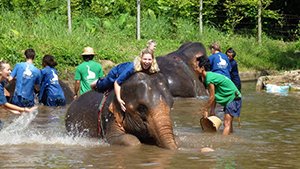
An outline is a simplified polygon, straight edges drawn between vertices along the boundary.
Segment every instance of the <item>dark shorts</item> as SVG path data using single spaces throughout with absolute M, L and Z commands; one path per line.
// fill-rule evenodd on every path
M 46 103 L 43 103 L 44 105 L 49 106 L 55 106 L 53 107 L 61 106 L 65 106 L 66 104 L 66 102 L 64 98 L 47 98 L 47 99 Z
M 34 104 L 34 100 L 30 100 L 26 99 L 21 96 L 18 96 L 14 95 L 12 99 L 12 104 L 14 104 L 20 107 L 33 107 L 35 103 Z
M 224 112 L 225 114 L 229 114 L 234 117 L 239 117 L 240 115 L 241 107 L 242 103 L 242 99 L 240 98 L 238 99 L 236 99 L 231 102 L 224 107 Z

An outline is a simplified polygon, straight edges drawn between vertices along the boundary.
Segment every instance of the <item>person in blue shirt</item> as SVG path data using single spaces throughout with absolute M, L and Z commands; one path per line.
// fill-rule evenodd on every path
M 43 58 L 42 64 L 44 68 L 41 71 L 42 80 L 41 80 L 39 96 L 39 102 L 45 105 L 46 106 L 65 106 L 66 104 L 64 93 L 59 83 L 58 75 L 57 74 L 57 69 L 56 71 L 55 67 L 57 64 L 53 56 L 51 55 L 45 55 Z
M 228 50 L 227 48 L 226 54 L 228 57 L 230 62 L 231 68 L 230 74 L 231 78 L 231 79 L 238 89 L 240 92 L 241 90 L 241 82 L 238 69 L 238 65 L 235 59 L 234 59 L 236 55 L 236 52 L 232 49 L 234 48 L 229 48 Z
M 26 62 L 17 63 L 13 70 L 9 79 L 9 81 L 10 81 L 15 78 L 16 80 L 16 85 L 13 97 L 11 102 L 16 105 L 20 106 L 21 107 L 33 107 L 35 103 L 34 101 L 35 95 L 35 94 L 34 90 L 36 86 L 36 90 L 38 91 L 38 86 L 40 83 L 41 77 L 40 70 L 34 66 L 33 61 L 35 57 L 35 51 L 32 49 L 28 49 L 25 51 L 26 61 Z
M 105 78 L 101 78 L 96 81 L 94 81 L 91 85 L 92 88 L 99 92 L 104 92 L 109 91 L 113 89 L 115 90 L 116 97 L 123 111 L 127 110 L 126 109 L 125 107 L 125 103 L 121 98 L 121 84 L 127 80 L 130 76 L 136 72 L 144 72 L 150 74 L 156 73 L 159 72 L 159 68 L 153 53 L 153 50 L 146 48 L 147 49 L 143 49 L 139 56 L 135 58 L 134 62 L 128 62 L 120 64 L 115 67 L 111 69 L 107 76 Z
M 210 62 L 211 67 L 211 71 L 214 72 L 219 73 L 223 75 L 224 75 L 230 79 L 231 77 L 230 78 L 231 65 L 230 65 L 228 57 L 223 53 L 221 53 L 220 45 L 218 43 L 215 43 L 211 44 L 209 48 L 210 48 L 212 55 L 211 54 L 208 58 Z
M 0 105 L 1 107 L 6 109 L 15 114 L 20 114 L 26 112 L 31 112 L 37 109 L 36 105 L 35 107 L 28 108 L 26 107 L 21 107 L 10 103 L 8 102 L 7 101 L 5 94 L 4 95 L 6 88 L 5 90 L 5 85 L 10 77 L 11 69 L 9 64 L 4 61 L 0 61 Z

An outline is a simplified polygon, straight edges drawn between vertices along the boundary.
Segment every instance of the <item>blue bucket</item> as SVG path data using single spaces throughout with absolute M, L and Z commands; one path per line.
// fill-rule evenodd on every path
M 280 86 L 272 84 L 267 84 L 266 87 L 266 92 L 269 93 L 273 93 L 286 94 L 288 93 L 290 86 L 286 85 L 284 86 Z

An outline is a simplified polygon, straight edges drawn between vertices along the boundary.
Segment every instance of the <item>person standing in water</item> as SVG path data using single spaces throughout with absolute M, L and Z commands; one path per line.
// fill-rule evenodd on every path
M 39 102 L 42 103 L 47 106 L 65 106 L 66 104 L 64 93 L 59 83 L 58 75 L 57 74 L 57 69 L 56 71 L 55 67 L 57 64 L 52 55 L 45 55 L 43 58 L 42 64 L 44 68 L 41 71 L 42 78 L 40 91 L 39 94 Z
M 3 61 L 0 61 L 0 105 L 1 107 L 6 109 L 12 113 L 17 114 L 19 114 L 27 112 L 31 112 L 37 109 L 36 105 L 35 107 L 28 108 L 26 107 L 21 107 L 17 105 L 12 104 L 8 102 L 7 101 L 6 97 L 4 93 L 5 89 L 5 85 L 10 77 L 11 70 L 10 66 L 7 62 Z
M 33 61 L 35 58 L 35 51 L 32 49 L 28 49 L 25 51 L 26 61 L 27 62 L 23 62 L 16 64 L 10 76 L 9 81 L 10 81 L 15 78 L 16 78 L 16 85 L 14 93 L 12 100 L 12 103 L 21 107 L 33 107 L 35 103 L 34 101 L 35 97 L 35 91 L 39 91 L 39 86 L 41 79 L 41 77 L 40 70 L 34 66 Z
M 235 59 L 234 59 L 236 55 L 236 52 L 232 49 L 234 48 L 229 48 L 228 50 L 227 48 L 226 54 L 228 57 L 230 62 L 231 68 L 230 74 L 231 78 L 231 79 L 236 86 L 239 90 L 240 92 L 241 90 L 241 82 L 238 69 L 238 65 Z
M 210 62 L 211 67 L 211 71 L 214 72 L 221 74 L 229 78 L 230 80 L 231 76 L 230 78 L 231 65 L 230 65 L 228 57 L 223 53 L 221 52 L 220 45 L 218 43 L 214 43 L 212 44 L 211 44 L 209 48 L 210 48 L 212 55 L 211 54 L 208 58 Z
M 202 81 L 208 90 L 209 94 L 209 99 L 204 112 L 204 119 L 211 115 L 215 115 L 215 111 L 216 103 L 220 104 L 220 105 L 224 106 L 224 126 L 223 135 L 228 135 L 233 132 L 233 128 L 232 123 L 234 117 L 239 117 L 241 109 L 242 101 L 242 96 L 241 94 L 233 82 L 228 78 L 221 74 L 210 71 L 210 65 L 209 60 L 205 57 L 200 57 L 196 60 L 198 60 L 198 66 L 196 70 L 200 75 Z
M 104 74 L 103 71 L 102 67 L 100 63 L 94 61 L 93 59 L 95 55 L 94 49 L 90 47 L 85 47 L 82 54 L 81 55 L 83 58 L 84 62 L 77 66 L 75 74 L 74 94 L 74 98 L 75 100 L 78 96 L 78 91 L 80 94 L 81 95 L 91 90 L 90 84 L 99 78 L 103 77 Z

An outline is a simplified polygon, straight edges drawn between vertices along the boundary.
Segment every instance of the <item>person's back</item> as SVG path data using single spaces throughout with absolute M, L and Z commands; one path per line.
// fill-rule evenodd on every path
M 59 83 L 59 79 L 58 78 L 56 69 L 52 68 L 48 66 L 41 70 L 41 71 L 43 79 L 41 83 L 41 90 L 42 90 L 43 87 L 45 87 L 45 89 L 47 93 L 47 98 L 59 98 L 63 100 L 65 100 L 64 92 L 63 91 Z M 46 102 L 42 102 L 46 105 L 48 105 L 44 103 Z M 46 85 L 44 86 L 42 86 L 42 85 Z M 50 104 L 49 106 L 51 106 Z
M 215 96 L 216 102 L 224 106 L 228 103 L 234 100 L 237 96 L 241 97 L 241 94 L 236 87 L 232 81 L 221 74 L 209 71 L 208 71 L 206 75 L 206 78 L 204 82 L 205 82 L 206 86 L 211 83 L 215 85 Z
M 79 65 L 78 66 L 76 69 L 75 76 L 75 96 L 77 95 L 79 87 L 80 85 L 80 93 L 81 95 L 91 90 L 90 84 L 99 78 L 103 77 L 103 72 L 101 64 L 92 60 L 95 54 L 92 48 L 88 47 L 86 47 L 84 52 L 82 55 L 82 56 L 85 61 Z
M 217 43 L 213 43 L 210 47 L 212 54 L 212 55 L 207 58 L 209 59 L 211 66 L 211 71 L 214 72 L 219 73 L 223 75 L 224 75 L 230 79 L 231 79 L 230 73 L 231 69 L 231 65 L 230 65 L 228 57 L 223 53 L 220 52 L 220 47 Z
M 12 103 L 21 107 L 30 107 L 34 106 L 34 98 L 35 94 L 34 91 L 35 85 L 39 85 L 41 78 L 40 70 L 33 65 L 33 61 L 35 56 L 35 51 L 32 49 L 28 49 L 25 51 L 26 61 L 27 62 L 23 62 L 16 64 L 11 74 L 11 78 L 16 78 L 16 85 L 13 98 L 12 99 Z
M 42 78 L 40 91 L 39 96 L 39 102 L 42 103 L 47 106 L 64 106 L 66 103 L 64 93 L 59 83 L 59 79 L 57 74 L 57 70 L 54 67 L 58 64 L 54 61 L 54 57 L 50 55 L 45 55 L 43 59 L 43 64 L 44 68 L 41 71 Z

